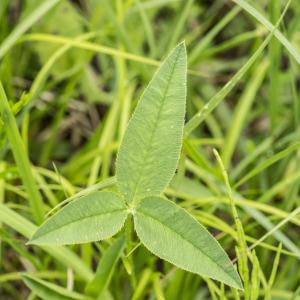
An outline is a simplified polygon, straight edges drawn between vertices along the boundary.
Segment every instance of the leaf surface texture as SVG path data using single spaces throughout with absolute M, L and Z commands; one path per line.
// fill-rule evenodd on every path
M 118 154 L 116 170 L 118 187 L 120 191 L 129 203 L 136 199 L 140 199 L 150 195 L 160 195 L 172 178 L 176 169 L 180 153 L 182 141 L 185 110 L 186 94 L 186 50 L 183 42 L 177 46 L 165 60 L 160 67 L 144 92 L 128 125 Z
M 238 274 L 235 270 L 229 258 L 217 241 L 205 228 L 183 209 L 170 201 L 157 197 L 149 197 L 141 201 L 134 216 L 135 228 L 138 235 L 143 244 L 152 252 L 156 255 L 185 270 L 220 281 L 235 288 L 243 288 Z
M 127 209 L 124 202 L 117 194 L 109 192 L 93 192 L 72 202 L 46 221 L 36 232 L 33 236 L 30 242 L 32 244 L 39 244 L 60 245 L 82 243 L 97 241 L 110 237 L 119 231 L 123 225 L 127 216 Z

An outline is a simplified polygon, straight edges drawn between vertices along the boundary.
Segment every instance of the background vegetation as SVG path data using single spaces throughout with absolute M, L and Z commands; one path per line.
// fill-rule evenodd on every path
M 100 288 L 106 291 L 101 299 L 259 299 L 300 299 L 300 241 L 299 237 L 300 133 L 299 75 L 300 51 L 300 4 L 296 1 L 264 0 L 260 1 L 150 0 L 44 0 L 0 0 L 0 77 L 9 99 L 9 106 L 0 90 L 0 238 L 1 242 L 0 299 L 40 299 L 34 294 L 43 290 L 47 293 L 66 293 L 63 299 L 84 299 L 84 295 L 96 295 Z M 239 292 L 208 279 L 182 271 L 156 258 L 136 242 L 119 251 L 112 251 L 117 239 L 111 239 L 100 243 L 58 248 L 29 246 L 25 245 L 37 226 L 55 206 L 78 193 L 105 188 L 114 185 L 115 153 L 120 143 L 128 120 L 141 94 L 159 63 L 172 48 L 184 39 L 187 45 L 189 69 L 185 140 L 177 174 L 165 193 L 185 208 L 213 233 L 238 267 L 245 289 Z M 243 227 L 236 229 L 236 212 Z M 23 275 L 23 281 L 20 272 L 32 275 L 34 279 Z M 213 149 L 217 150 L 221 158 L 214 154 Z

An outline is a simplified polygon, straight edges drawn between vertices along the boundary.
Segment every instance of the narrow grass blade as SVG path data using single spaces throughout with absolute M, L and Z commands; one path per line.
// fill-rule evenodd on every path
M 135 0 L 136 5 L 140 15 L 144 28 L 145 28 L 145 32 L 151 53 L 152 58 L 156 52 L 156 47 L 155 42 L 154 31 L 151 25 L 151 23 L 147 14 L 144 7 L 142 5 L 140 0 Z
M 269 64 L 269 60 L 263 60 L 256 69 L 247 87 L 241 97 L 234 112 L 232 123 L 225 138 L 224 143 L 224 147 L 221 155 L 225 168 L 227 168 L 230 166 L 230 162 L 243 127 L 247 124 L 246 119 L 249 114 L 249 111 L 256 97 L 257 92 L 261 85 L 265 77 Z
M 69 197 L 61 202 L 50 210 L 47 214 L 47 216 L 51 215 L 52 213 L 68 203 L 81 197 L 84 196 L 88 195 L 88 194 L 102 189 L 107 188 L 110 186 L 115 185 L 116 181 L 116 177 L 114 176 L 112 177 L 111 177 L 99 182 L 96 184 L 88 187 Z
M 133 295 L 131 299 L 133 300 L 137 300 L 145 298 L 145 292 L 146 288 L 149 283 L 150 279 L 151 281 L 152 270 L 148 269 L 145 269 L 141 274 L 139 277 L 139 281 L 134 291 Z
M 231 80 L 227 82 L 225 86 L 215 95 L 211 98 L 207 104 L 196 114 L 193 117 L 185 126 L 185 136 L 187 136 L 205 120 L 206 116 L 212 112 L 225 98 L 231 91 L 236 85 L 239 81 L 253 65 L 258 58 L 269 43 L 276 29 L 280 23 L 290 3 L 290 0 L 286 6 L 278 21 L 269 34 L 260 46 L 238 72 L 233 76 Z
M 272 223 L 265 215 L 256 209 L 252 207 L 246 207 L 246 206 L 242 208 L 250 215 L 262 226 L 267 230 L 268 230 L 267 235 L 268 236 L 271 234 L 274 238 L 280 242 L 289 250 L 293 253 L 294 253 L 298 260 L 299 258 L 300 260 L 300 250 L 298 246 L 286 235 L 279 229 L 282 225 L 286 223 L 287 221 L 292 222 L 292 218 L 290 218 L 290 214 L 288 214 L 286 218 L 280 222 L 280 226 L 277 225 L 277 226 Z M 256 246 L 265 239 L 266 235 L 265 234 L 262 240 L 256 240 L 256 242 L 251 245 L 256 247 Z
M 268 286 L 269 290 L 271 290 L 275 280 L 279 265 L 281 253 L 282 253 L 282 243 L 279 243 L 277 250 L 277 252 L 273 262 L 273 264 L 270 276 L 268 282 Z
M 277 153 L 264 161 L 253 169 L 238 181 L 234 187 L 235 189 L 245 182 L 250 179 L 254 176 L 270 166 L 275 163 L 281 160 L 288 155 L 300 148 L 300 143 L 296 143 Z
M 61 1 L 62 0 L 48 0 L 41 2 L 41 5 L 39 6 L 17 26 L 15 28 L 5 40 L 1 43 L 0 48 L 0 59 L 4 56 L 9 49 L 13 46 L 19 37 L 23 34 L 35 23 L 44 15 L 51 9 Z
M 117 182 L 119 190 L 126 198 L 128 202 L 155 194 L 160 194 L 169 183 L 175 172 L 180 154 L 185 111 L 186 89 L 186 55 L 185 44 L 181 42 L 166 59 L 156 73 L 146 89 L 130 121 L 126 131 L 118 154 L 116 170 Z
M 33 33 L 35 34 L 27 34 L 20 39 L 20 42 L 29 41 L 42 41 L 50 43 L 60 44 L 65 45 L 70 44 L 74 47 L 87 50 L 101 53 L 134 61 L 149 65 L 159 66 L 159 62 L 155 60 L 134 54 L 105 46 L 94 43 L 83 41 L 77 41 L 71 38 L 62 36 L 58 36 L 49 34 L 39 34 Z
M 50 43 L 66 45 L 67 44 L 71 44 L 75 48 L 83 49 L 99 53 L 105 54 L 110 56 L 123 58 L 130 61 L 134 61 L 153 66 L 160 66 L 161 62 L 153 59 L 138 55 L 129 52 L 121 51 L 121 50 L 90 42 L 78 41 L 68 37 L 48 34 L 28 34 L 20 38 L 19 42 L 34 41 L 38 42 L 41 41 Z M 198 77 L 207 77 L 207 74 L 203 72 L 191 69 L 187 69 L 187 74 Z
M 4 127 L 6 131 L 17 166 L 24 185 L 27 192 L 32 214 L 35 220 L 39 225 L 43 220 L 44 215 L 43 206 L 43 201 L 33 176 L 29 159 L 28 159 L 22 139 L 18 130 L 17 124 L 13 114 L 11 110 L 3 87 L 0 81 L 0 114 L 2 119 L 4 123 Z
M 222 160 L 218 153 L 216 149 L 213 149 L 213 152 L 219 165 L 221 171 L 229 201 L 231 206 L 232 216 L 234 220 L 236 229 L 237 239 L 238 244 L 236 248 L 236 252 L 238 256 L 238 268 L 243 282 L 244 288 L 244 293 L 245 299 L 248 299 L 250 294 L 249 285 L 249 273 L 248 265 L 247 246 L 246 237 L 242 222 L 239 217 L 234 201 L 232 191 L 230 184 L 228 175 Z
M 70 203 L 60 211 L 50 218 L 43 224 L 39 228 L 32 237 L 30 244 L 45 245 L 61 245 L 83 243 L 102 240 L 110 237 L 118 232 L 122 227 L 127 216 L 127 209 L 122 199 L 116 194 L 109 192 L 94 192 L 82 197 L 76 201 Z
M 256 146 L 254 150 L 248 153 L 246 157 L 244 158 L 232 169 L 231 174 L 231 178 L 234 180 L 239 177 L 242 172 L 256 159 L 262 154 L 266 152 L 270 147 L 273 141 L 273 137 L 272 139 L 271 137 L 264 140 L 264 141 L 257 145 Z
M 296 49 L 287 39 L 277 28 L 251 5 L 251 4 L 244 0 L 232 0 L 246 11 L 261 23 L 270 31 L 274 31 L 274 35 L 278 40 L 287 50 L 291 55 L 297 62 L 299 65 L 300 63 L 300 55 L 298 51 Z M 288 5 L 290 2 L 292 1 L 288 1 Z
M 254 63 L 261 54 L 268 44 L 273 34 L 270 34 L 264 41 L 261 45 L 250 58 L 237 73 L 233 76 L 231 80 L 227 82 L 225 86 L 215 95 L 213 96 L 205 106 L 186 123 L 185 128 L 185 136 L 187 136 L 204 121 L 207 116 L 220 104 L 236 85 L 239 81 L 253 65 Z
M 27 105 L 27 108 L 32 106 L 33 104 L 32 103 L 41 89 L 44 83 L 45 82 L 51 68 L 57 61 L 60 58 L 67 52 L 71 49 L 72 49 L 74 41 L 70 41 L 70 43 L 64 45 L 56 51 L 55 51 L 44 65 L 35 78 L 31 86 L 28 97 L 26 99 L 25 103 L 23 103 L 24 106 Z M 96 36 L 95 32 L 85 34 L 81 35 L 76 38 L 75 37 L 75 41 L 82 41 L 90 39 Z
M 68 290 L 57 285 L 38 278 L 36 278 L 30 275 L 24 273 L 23 275 L 22 273 L 22 278 L 25 284 L 38 296 L 42 299 L 47 300 L 92 300 L 92 298 L 73 292 L 69 291 Z
M 43 250 L 58 261 L 64 266 L 72 268 L 80 277 L 86 281 L 90 281 L 93 277 L 93 273 L 82 261 L 77 255 L 70 250 L 64 247 L 60 247 L 40 246 Z M 20 234 L 29 239 L 38 227 L 17 213 L 3 204 L 0 203 L 0 221 Z
M 96 297 L 102 293 L 108 286 L 114 272 L 117 263 L 121 255 L 125 245 L 125 240 L 124 236 L 122 236 L 112 243 L 112 244 L 104 253 L 98 265 L 97 269 L 96 274 L 92 281 L 87 285 L 85 290 L 87 294 Z
M 278 229 L 284 225 L 292 219 L 296 217 L 300 212 L 300 207 L 299 207 L 293 211 L 289 214 L 287 218 L 286 218 L 280 222 L 275 226 L 272 228 L 270 228 L 268 232 L 254 243 L 254 244 L 251 245 L 250 249 L 254 249 L 258 244 L 262 242 L 269 236 L 275 233 Z M 298 249 L 296 245 L 296 249 L 298 250 L 298 253 L 300 253 L 299 247 Z M 282 241 L 283 243 L 285 242 L 283 241 Z
M 181 14 L 178 17 L 175 21 L 175 24 L 174 29 L 170 37 L 170 41 L 168 43 L 168 51 L 171 51 L 178 41 L 179 38 L 184 27 L 189 14 L 189 12 L 194 2 L 194 0 L 188 0 L 182 3 L 182 5 L 183 5 Z
M 222 18 L 220 18 L 220 21 L 214 26 L 212 28 L 201 40 L 196 46 L 192 49 L 188 59 L 188 64 L 189 66 L 196 63 L 198 58 L 204 51 L 213 40 L 220 31 L 230 22 L 236 17 L 241 10 L 239 7 L 237 7 L 230 10 L 228 14 Z

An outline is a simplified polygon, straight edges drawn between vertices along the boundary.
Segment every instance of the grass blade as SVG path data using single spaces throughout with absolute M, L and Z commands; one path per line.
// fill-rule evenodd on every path
M 43 299 L 48 300 L 92 300 L 92 299 L 88 297 L 74 292 L 68 291 L 68 290 L 57 285 L 38 278 L 36 278 L 30 275 L 24 273 L 23 275 L 22 273 L 22 278 L 26 285 L 37 295 Z
M 274 35 L 278 40 L 287 50 L 291 55 L 297 62 L 299 65 L 300 63 L 300 55 L 298 51 L 296 49 L 287 39 L 282 33 L 278 30 L 276 24 L 275 26 L 269 21 L 260 13 L 250 4 L 247 1 L 243 0 L 231 0 L 234 2 L 244 9 L 246 11 L 261 23 L 271 32 L 273 32 Z M 289 0 L 288 4 L 291 2 Z
M 28 16 L 17 26 L 15 28 L 10 34 L 2 43 L 0 46 L 0 59 L 4 56 L 9 49 L 15 44 L 19 37 L 23 34 L 35 23 L 44 15 L 51 9 L 61 1 L 62 0 L 45 0 L 47 1 L 43 1 L 41 5 Z
M 107 289 L 110 281 L 114 272 L 116 264 L 122 253 L 125 245 L 125 239 L 123 235 L 122 236 L 112 243 L 112 244 L 104 253 L 98 265 L 97 269 L 96 274 L 92 281 L 88 283 L 85 290 L 87 294 L 96 297 L 99 295 L 99 300 L 103 291 Z
M 205 120 L 206 116 L 212 112 L 224 99 L 231 91 L 236 85 L 239 81 L 253 65 L 258 58 L 269 43 L 276 29 L 277 28 L 286 12 L 291 0 L 287 4 L 281 16 L 276 25 L 263 42 L 260 46 L 250 58 L 237 73 L 233 76 L 231 80 L 227 82 L 225 86 L 214 96 L 210 99 L 208 103 L 196 114 L 195 114 L 191 120 L 189 120 L 185 126 L 185 136 L 187 136 Z
M 39 224 L 43 221 L 44 214 L 43 207 L 43 201 L 33 176 L 31 166 L 28 158 L 26 154 L 25 148 L 18 130 L 16 121 L 12 112 L 9 105 L 4 89 L 0 81 L 0 114 L 4 123 L 7 136 L 11 145 L 12 150 L 21 177 L 24 185 L 28 194 L 28 196 L 32 214 L 36 222 Z
M 225 138 L 224 143 L 224 147 L 221 155 L 225 168 L 228 168 L 236 145 L 238 141 L 239 137 L 245 123 L 245 120 L 254 101 L 258 90 L 264 79 L 269 63 L 267 60 L 262 61 L 254 73 L 252 78 L 240 99 L 235 110 L 231 126 Z
M 42 246 L 41 248 L 51 256 L 55 258 L 65 266 L 72 268 L 80 277 L 86 281 L 90 281 L 93 277 L 93 273 L 81 260 L 77 255 L 70 250 L 64 247 L 58 247 Z M 6 206 L 0 203 L 0 221 L 13 229 L 25 237 L 29 239 L 36 230 L 38 226 L 36 226 L 14 211 Z

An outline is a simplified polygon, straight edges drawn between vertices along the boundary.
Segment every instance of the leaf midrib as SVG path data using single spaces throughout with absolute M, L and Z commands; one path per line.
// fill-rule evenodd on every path
M 184 240 L 188 242 L 190 244 L 196 249 L 200 251 L 203 255 L 207 257 L 217 266 L 221 269 L 222 269 L 225 274 L 228 275 L 228 272 L 219 264 L 208 255 L 205 253 L 199 248 L 193 244 L 193 242 L 188 239 L 187 239 L 181 234 L 177 232 L 173 229 L 168 226 L 164 223 L 159 220 L 152 215 L 145 213 L 141 211 L 137 211 L 137 213 L 143 215 L 152 219 L 158 223 L 159 223 L 165 226 L 168 230 L 172 232 L 176 235 L 180 237 Z M 228 276 L 232 279 L 236 282 L 236 281 L 232 276 Z
M 143 162 L 138 172 L 139 176 L 135 186 L 134 191 L 130 200 L 130 201 L 134 201 L 137 191 L 139 185 L 141 181 L 141 180 L 144 176 L 145 165 L 147 165 L 149 152 L 152 147 L 151 147 L 157 128 L 157 124 L 159 123 L 161 115 L 162 109 L 165 103 L 167 93 L 169 89 L 170 85 L 178 60 L 180 52 L 179 50 L 176 56 L 175 61 L 173 65 L 169 76 L 167 82 L 166 87 L 163 94 L 163 101 L 162 99 L 160 106 L 159 104 L 159 109 L 154 127 L 152 130 L 149 143 L 148 143 L 146 151 L 144 156 L 143 157 Z
M 124 209 L 117 209 L 107 212 L 106 212 L 102 214 L 93 214 L 89 216 L 80 218 L 75 221 L 67 223 L 55 229 L 49 231 L 40 236 L 36 237 L 33 241 L 40 238 L 45 235 L 52 233 L 72 224 L 75 224 L 80 222 L 86 219 L 90 219 L 94 217 L 101 216 L 109 215 L 114 213 L 117 212 L 126 212 L 126 208 L 122 208 Z

